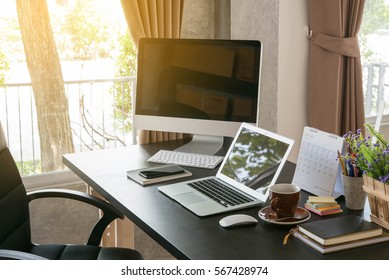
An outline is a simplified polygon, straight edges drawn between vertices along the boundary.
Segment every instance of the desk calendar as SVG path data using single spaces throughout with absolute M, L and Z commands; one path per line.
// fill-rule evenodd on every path
M 344 139 L 342 137 L 327 133 L 311 127 L 305 127 L 304 130 L 295 172 L 292 183 L 313 194 L 320 196 L 332 196 L 334 191 L 337 174 L 338 174 L 339 166 L 337 151 L 342 151 L 344 143 Z

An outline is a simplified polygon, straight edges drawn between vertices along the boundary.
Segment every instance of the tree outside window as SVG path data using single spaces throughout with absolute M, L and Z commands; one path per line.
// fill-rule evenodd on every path
M 87 149 L 102 148 L 101 139 L 91 141 L 92 145 L 80 139 L 80 132 L 84 123 L 80 121 L 75 122 L 71 117 L 82 111 L 85 116 L 105 102 L 104 107 L 99 108 L 107 119 L 115 117 L 122 120 L 116 131 L 131 130 L 131 121 L 127 120 L 131 110 L 130 88 L 122 85 L 105 84 L 94 87 L 88 85 L 81 88 L 62 84 L 70 81 L 74 84 L 81 83 L 81 80 L 112 80 L 119 76 L 128 76 L 134 74 L 135 60 L 135 53 L 121 8 L 120 1 L 92 0 L 40 0 L 28 1 L 2 0 L 0 4 L 0 30 L 2 34 L 2 43 L 0 49 L 0 119 L 11 135 L 9 140 L 23 175 L 29 175 L 63 168 L 60 154 L 74 151 L 71 138 L 74 138 L 75 151 L 79 151 L 81 146 Z M 70 114 L 71 130 L 57 129 L 65 126 L 53 121 Z M 38 86 L 55 83 L 61 86 L 53 90 L 41 90 Z M 108 98 L 102 97 L 97 101 L 90 102 L 95 93 L 101 91 Z M 90 107 L 80 110 L 74 100 Z M 70 144 L 65 150 L 60 150 L 65 146 L 61 139 L 68 139 Z M 22 84 L 27 84 L 32 81 L 32 88 L 15 86 Z M 47 7 L 45 13 L 37 16 L 43 6 Z M 43 31 L 37 27 L 39 23 L 48 28 Z M 50 55 L 45 57 L 46 49 L 53 50 Z M 54 67 L 51 63 L 59 59 L 60 63 Z M 49 115 L 52 119 L 42 128 Z M 100 131 L 90 132 L 97 137 Z M 88 98 L 82 99 L 84 93 L 88 94 Z M 39 54 L 40 60 L 31 54 Z M 56 98 L 61 91 L 61 99 Z M 109 106 L 111 98 L 115 101 Z M 68 101 L 71 108 L 66 109 Z M 107 141 L 116 140 L 114 136 Z M 66 116 L 63 121 L 69 123 Z M 50 37 L 54 40 L 43 40 Z M 96 101 L 99 97 L 93 97 Z M 51 106 L 53 110 L 47 110 Z M 56 139 L 58 135 L 62 138 Z

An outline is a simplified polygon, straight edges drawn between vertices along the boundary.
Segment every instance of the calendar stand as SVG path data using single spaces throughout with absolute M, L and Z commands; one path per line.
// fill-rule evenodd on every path
M 335 187 L 337 179 L 339 179 L 340 171 L 337 151 L 343 151 L 344 142 L 344 138 L 339 136 L 306 126 L 304 129 L 296 169 L 292 183 L 313 194 L 320 196 L 339 196 L 342 191 L 340 190 L 335 191 Z

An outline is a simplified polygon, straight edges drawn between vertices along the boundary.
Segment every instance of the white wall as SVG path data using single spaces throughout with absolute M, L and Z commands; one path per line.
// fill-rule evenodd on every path
M 308 80 L 309 40 L 306 35 L 306 28 L 308 25 L 308 5 L 306 0 L 279 0 L 279 32 L 278 65 L 278 115 L 277 132 L 295 140 L 294 148 L 291 155 L 290 160 L 296 162 L 301 141 L 302 132 L 304 127 L 308 122 L 307 110 Z

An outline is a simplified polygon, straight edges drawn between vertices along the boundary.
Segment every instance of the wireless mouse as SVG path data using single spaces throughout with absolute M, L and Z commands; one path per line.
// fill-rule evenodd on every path
M 223 218 L 219 221 L 220 226 L 227 228 L 245 225 L 253 224 L 259 222 L 255 218 L 249 215 L 243 214 L 232 214 L 234 215 L 230 215 Z

